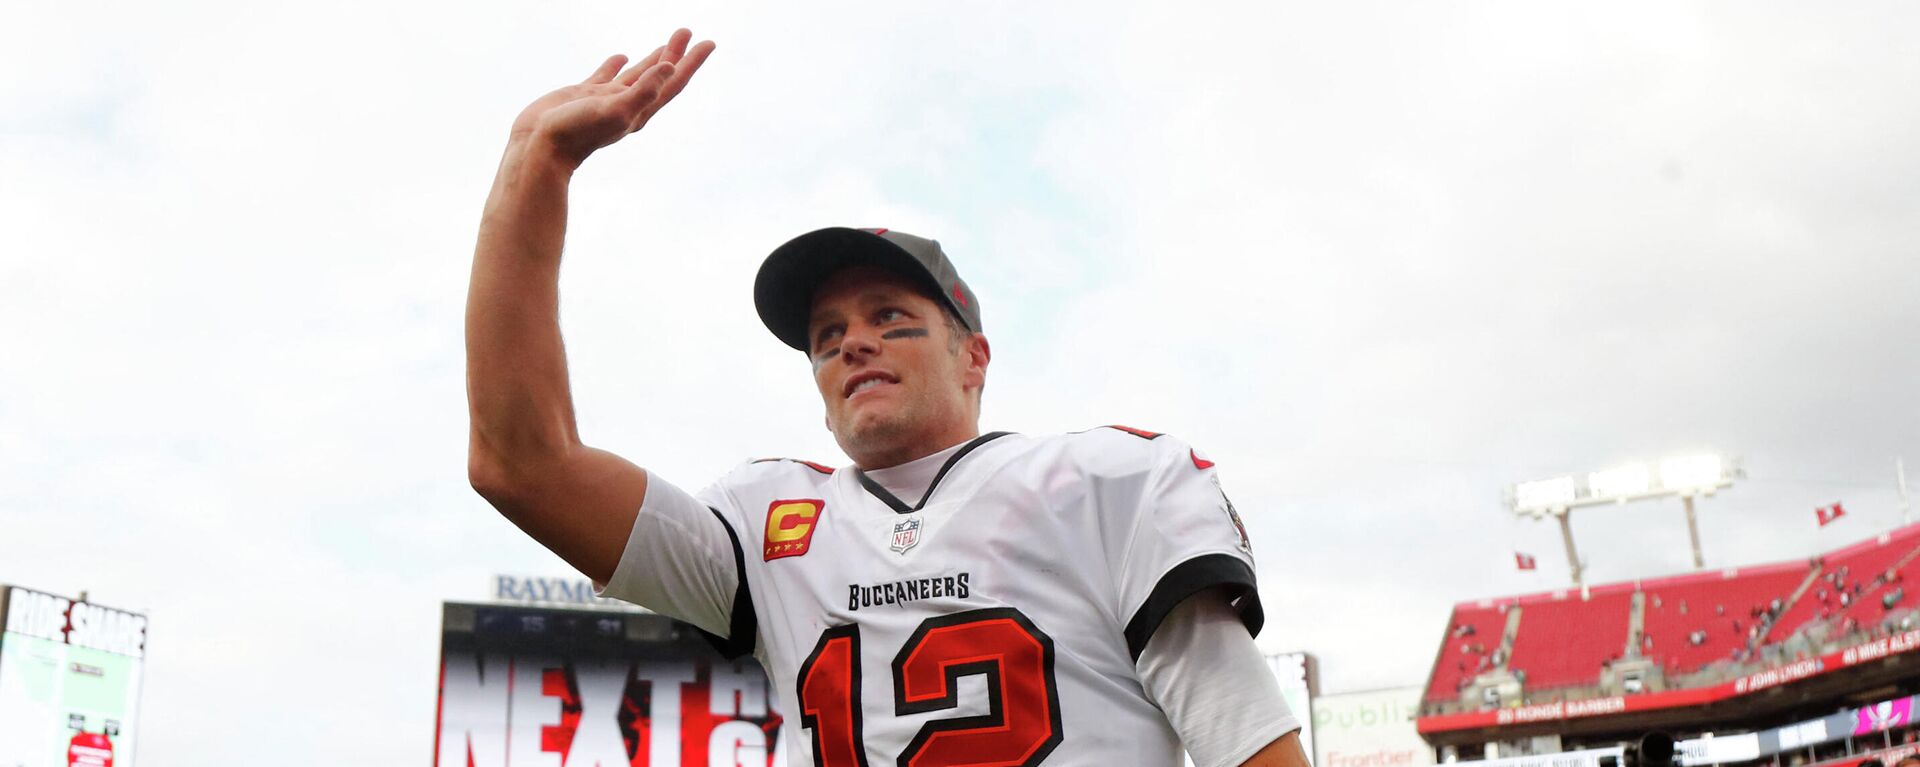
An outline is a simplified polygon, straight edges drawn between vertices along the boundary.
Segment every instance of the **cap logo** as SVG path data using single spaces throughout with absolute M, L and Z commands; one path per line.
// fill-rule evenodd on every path
M 952 289 L 952 295 L 958 305 L 962 307 L 966 307 L 968 302 L 959 284 L 956 283 Z
M 882 235 L 889 231 L 887 228 L 870 228 L 866 230 L 877 235 Z

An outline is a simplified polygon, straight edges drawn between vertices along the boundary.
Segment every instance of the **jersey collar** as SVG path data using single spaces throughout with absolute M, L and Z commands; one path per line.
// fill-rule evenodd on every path
M 934 476 L 919 502 L 910 506 L 858 468 L 854 469 L 854 473 L 861 484 L 869 493 L 887 505 L 895 512 L 901 514 L 913 513 L 922 509 L 931 497 L 941 481 L 960 460 L 979 446 L 1010 433 L 1002 431 L 984 434 L 966 443 L 945 462 Z

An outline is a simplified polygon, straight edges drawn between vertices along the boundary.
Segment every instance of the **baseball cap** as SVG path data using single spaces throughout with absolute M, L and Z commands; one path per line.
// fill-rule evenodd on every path
M 807 332 L 813 295 L 821 283 L 839 270 L 858 265 L 877 265 L 912 279 L 954 312 L 972 332 L 982 332 L 978 300 L 936 241 L 884 228 L 829 227 L 803 234 L 776 248 L 761 265 L 754 284 L 755 305 L 763 322 L 775 336 L 792 348 L 808 352 L 810 344 Z

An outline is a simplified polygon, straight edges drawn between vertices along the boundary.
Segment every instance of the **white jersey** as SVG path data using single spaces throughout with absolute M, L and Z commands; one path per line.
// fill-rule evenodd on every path
M 1189 595 L 1218 586 L 1252 633 L 1263 623 L 1246 535 L 1208 460 L 1173 437 L 1115 427 L 1057 436 L 984 435 L 952 454 L 922 498 L 898 499 L 862 472 L 782 459 L 745 464 L 693 498 L 653 476 L 628 546 L 604 594 L 645 605 L 708 630 L 730 654 L 753 653 L 767 670 L 786 721 L 784 736 L 795 762 L 834 767 L 897 765 L 1177 765 L 1181 746 L 1165 716 L 1144 693 L 1134 663 L 1166 614 Z

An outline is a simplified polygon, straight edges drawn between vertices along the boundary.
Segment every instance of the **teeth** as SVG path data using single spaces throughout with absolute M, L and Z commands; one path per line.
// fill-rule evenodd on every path
M 872 378 L 864 381 L 854 387 L 854 392 L 857 393 L 883 384 L 885 381 L 879 378 Z

